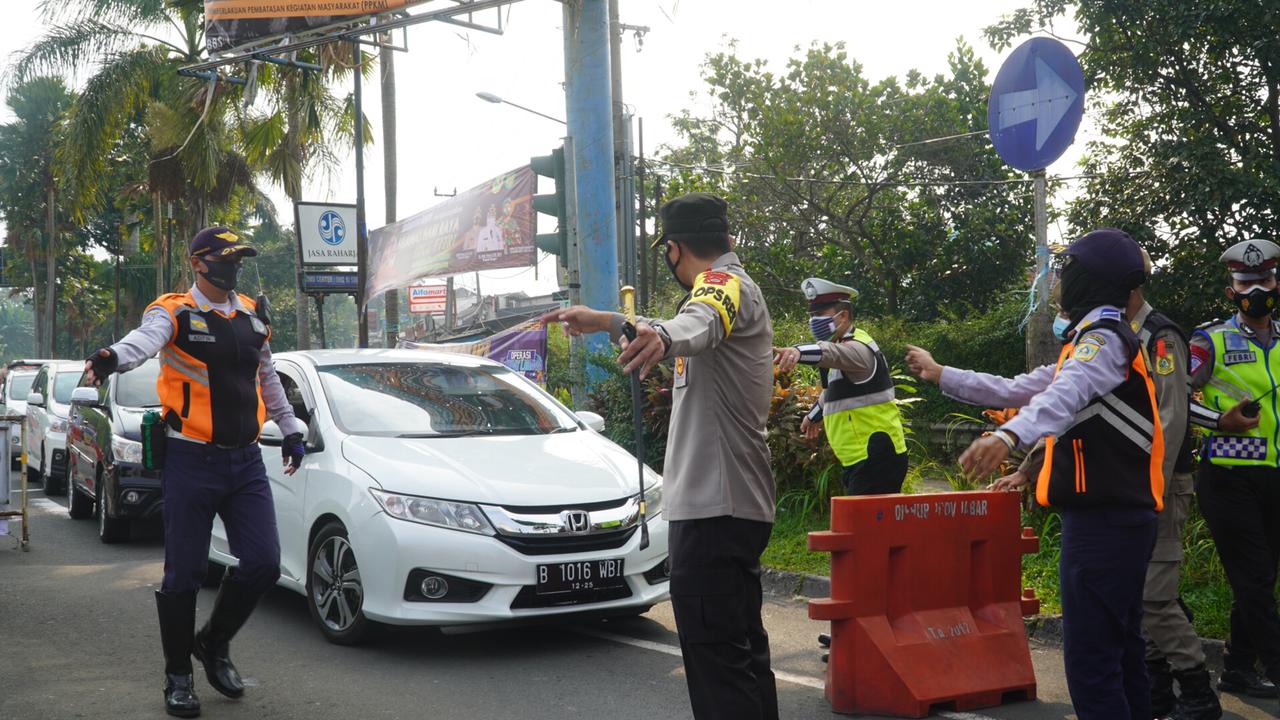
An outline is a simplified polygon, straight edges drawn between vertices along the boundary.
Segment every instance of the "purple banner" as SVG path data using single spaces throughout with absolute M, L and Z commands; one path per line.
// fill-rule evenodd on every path
M 547 327 L 541 320 L 532 320 L 478 341 L 461 343 L 444 343 L 436 344 L 401 341 L 398 346 L 404 348 L 469 354 L 488 358 L 500 362 L 514 371 L 522 373 L 529 379 L 545 387 L 547 364 Z

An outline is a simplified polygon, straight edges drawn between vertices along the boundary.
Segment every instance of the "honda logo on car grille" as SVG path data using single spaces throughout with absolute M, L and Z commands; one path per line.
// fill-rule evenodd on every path
M 590 517 L 588 512 L 581 510 L 567 510 L 560 513 L 562 524 L 566 531 L 573 533 L 582 534 L 589 532 L 590 528 Z

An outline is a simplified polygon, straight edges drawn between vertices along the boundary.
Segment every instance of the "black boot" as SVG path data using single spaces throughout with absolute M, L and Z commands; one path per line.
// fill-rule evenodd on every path
M 1151 686 L 1151 710 L 1153 718 L 1164 718 L 1174 711 L 1176 698 L 1173 689 L 1173 675 L 1172 670 L 1167 660 L 1161 658 L 1157 660 L 1147 659 L 1146 664 Z
M 1222 717 L 1223 712 L 1218 698 L 1211 687 L 1210 675 L 1204 665 L 1190 669 L 1172 672 L 1178 683 L 1179 693 L 1175 709 L 1170 717 L 1171 720 L 1217 720 Z
M 1262 678 L 1255 670 L 1224 670 L 1218 681 L 1218 690 L 1225 692 L 1257 698 L 1275 698 L 1279 696 L 1276 685 Z
M 230 698 L 240 698 L 244 693 L 244 685 L 238 672 L 229 657 L 229 642 L 243 625 L 253 610 L 260 595 L 243 587 L 229 575 L 221 583 L 212 613 L 207 623 L 195 636 L 193 651 L 195 656 L 204 666 L 208 681 L 217 691 Z
M 191 657 L 196 606 L 196 592 L 177 593 L 157 591 L 155 594 L 165 661 L 166 680 L 164 690 L 166 711 L 169 715 L 186 718 L 200 716 L 200 702 L 194 691 L 194 681 Z

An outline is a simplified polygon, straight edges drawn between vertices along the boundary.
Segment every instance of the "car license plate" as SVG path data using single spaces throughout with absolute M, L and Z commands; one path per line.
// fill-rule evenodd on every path
M 619 558 L 546 564 L 537 565 L 536 593 L 540 595 L 548 595 L 590 591 L 624 586 L 624 560 Z

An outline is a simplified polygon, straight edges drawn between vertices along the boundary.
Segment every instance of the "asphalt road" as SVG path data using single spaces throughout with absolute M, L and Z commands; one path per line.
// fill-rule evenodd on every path
M 611 622 L 597 621 L 443 634 L 427 629 L 394 628 L 373 645 L 355 648 L 330 645 L 313 626 L 302 596 L 277 588 L 269 593 L 231 648 L 250 689 L 241 701 L 226 700 L 196 676 L 205 718 L 338 720 L 442 718 L 548 720 L 587 718 L 676 720 L 691 717 L 670 607 L 664 603 L 642 618 Z M 95 718 L 162 719 L 162 664 L 153 597 L 162 572 L 163 544 L 157 527 L 136 528 L 131 543 L 111 546 L 99 543 L 93 522 L 69 520 L 63 498 L 47 499 L 34 491 L 30 551 L 21 552 L 12 538 L 0 535 L 0 719 L 11 720 Z M 770 634 L 783 719 L 834 718 L 822 693 L 824 669 L 814 638 L 824 625 L 809 620 L 803 602 L 770 598 L 764 611 Z M 1032 645 L 1040 699 L 972 713 L 942 713 L 953 720 L 1054 720 L 1073 717 L 1062 678 L 1060 654 L 1056 648 Z M 1227 718 L 1268 718 L 1271 713 L 1227 696 Z M 213 603 L 212 589 L 200 595 L 201 619 Z

